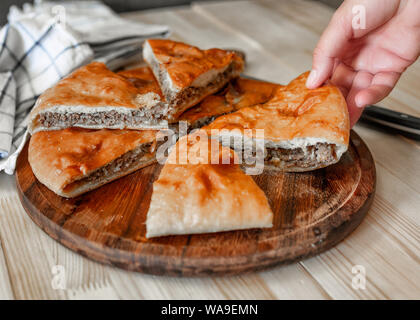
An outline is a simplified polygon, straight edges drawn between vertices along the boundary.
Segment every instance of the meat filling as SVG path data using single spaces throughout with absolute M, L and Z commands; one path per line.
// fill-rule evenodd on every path
M 266 164 L 285 169 L 294 167 L 303 168 L 309 168 L 329 165 L 337 161 L 336 147 L 334 144 L 318 143 L 317 144 L 303 148 L 288 149 L 278 148 L 268 148 L 264 160 Z
M 182 105 L 188 105 L 190 100 L 194 100 L 195 103 L 199 102 L 199 98 L 203 97 L 209 93 L 209 92 L 213 92 L 218 90 L 222 87 L 232 78 L 232 74 L 234 71 L 234 66 L 232 63 L 224 72 L 216 76 L 216 78 L 205 86 L 199 87 L 195 87 L 191 86 L 184 89 L 179 92 L 174 96 L 173 91 L 163 89 L 164 93 L 168 102 L 173 99 L 171 103 L 171 110 L 168 111 L 172 114 L 180 113 L 187 109 L 182 109 Z M 163 71 L 159 69 L 159 81 L 162 83 L 165 76 Z
M 114 110 L 91 113 L 66 113 L 44 112 L 39 115 L 38 122 L 43 126 L 47 128 L 54 127 L 68 127 L 80 125 L 89 126 L 98 126 L 98 125 L 110 127 L 117 126 L 123 127 L 130 126 L 135 126 L 143 124 L 158 125 L 160 121 L 164 119 L 164 113 L 166 113 L 166 108 L 160 107 L 162 108 L 155 108 L 148 110 L 133 110 L 128 113 L 121 113 Z
M 130 172 L 139 165 L 139 161 L 146 161 L 151 159 L 155 152 L 156 148 L 153 142 L 142 144 L 142 145 L 128 152 L 104 166 L 94 171 L 88 176 L 74 182 L 70 184 L 65 187 L 65 191 L 69 191 L 81 185 L 88 184 L 92 184 L 94 185 L 103 181 L 104 177 L 112 177 L 117 174 L 123 175 Z
M 215 120 L 215 119 L 224 114 L 221 114 L 221 115 L 205 117 L 198 119 L 192 123 L 189 123 L 188 131 L 192 131 L 192 130 L 200 128 L 209 124 Z

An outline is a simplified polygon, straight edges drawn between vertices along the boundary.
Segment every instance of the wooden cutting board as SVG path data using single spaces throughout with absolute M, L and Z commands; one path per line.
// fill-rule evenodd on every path
M 361 223 L 371 204 L 374 196 L 376 176 L 374 162 L 370 152 L 358 135 L 352 131 L 349 149 L 338 164 L 308 173 L 283 173 L 268 171 L 254 178 L 258 185 L 265 191 L 274 214 L 274 227 L 270 229 L 257 229 L 210 234 L 183 236 L 168 236 L 149 240 L 145 238 L 145 221 L 152 193 L 152 183 L 158 176 L 162 166 L 156 164 L 145 168 L 93 191 L 72 199 L 66 199 L 56 195 L 36 180 L 27 159 L 28 143 L 18 158 L 16 173 L 17 187 L 23 207 L 36 224 L 53 238 L 65 246 L 93 260 L 130 270 L 160 275 L 185 276 L 228 275 L 258 270 L 274 265 L 291 263 L 317 254 L 330 248 L 342 240 Z

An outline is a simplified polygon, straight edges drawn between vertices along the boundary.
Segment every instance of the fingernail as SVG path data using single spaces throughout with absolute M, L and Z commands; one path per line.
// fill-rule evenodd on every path
M 306 84 L 307 87 L 311 87 L 314 86 L 315 83 L 317 79 L 317 71 L 314 69 L 312 69 L 307 79 Z
M 358 108 L 361 108 L 366 107 L 364 106 L 366 105 L 360 97 L 359 99 L 356 95 L 355 99 L 355 103 Z

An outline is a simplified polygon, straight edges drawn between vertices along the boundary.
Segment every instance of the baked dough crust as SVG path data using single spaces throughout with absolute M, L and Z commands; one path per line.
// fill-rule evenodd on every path
M 164 112 L 166 107 L 159 86 L 148 68 L 138 69 L 128 72 L 115 73 L 109 70 L 103 63 L 93 62 L 76 70 L 68 76 L 46 91 L 39 97 L 30 115 L 29 131 L 32 133 L 43 130 L 56 130 L 74 126 L 95 129 L 109 128 L 116 129 L 128 128 L 133 129 L 153 129 L 167 126 L 167 121 L 161 117 L 154 123 L 145 121 L 141 122 L 133 122 L 129 115 L 134 111 L 141 115 L 146 119 L 152 120 L 153 110 Z M 66 120 L 59 121 L 60 116 L 66 117 L 71 114 L 79 114 L 81 119 L 87 116 L 91 116 L 96 113 L 105 113 L 107 117 L 113 117 L 117 115 L 124 115 L 123 120 L 108 125 L 104 123 L 85 123 L 79 122 L 66 124 Z M 49 112 L 59 118 L 54 125 L 46 125 L 41 119 L 41 115 Z
M 200 76 L 212 70 L 219 70 L 227 67 L 236 57 L 236 53 L 232 51 L 227 51 L 220 49 L 214 48 L 206 50 L 202 50 L 196 47 L 180 42 L 164 39 L 149 39 L 145 43 L 150 46 L 156 60 L 160 64 L 160 68 L 164 68 L 170 77 L 175 88 L 180 89 L 188 87 Z
M 219 116 L 233 112 L 243 108 L 265 103 L 273 97 L 276 89 L 283 86 L 269 82 L 238 77 L 230 82 L 224 89 L 217 93 L 206 97 L 202 102 L 186 111 L 179 117 L 179 121 L 187 121 L 189 128 L 193 129 L 201 127 L 204 125 L 208 124 Z
M 163 39 L 149 39 L 144 42 L 143 57 L 151 68 L 161 88 L 166 100 L 170 106 L 168 118 L 174 122 L 182 112 L 195 105 L 207 96 L 216 92 L 226 85 L 230 80 L 238 76 L 244 70 L 244 61 L 242 57 L 233 51 L 228 51 L 215 48 L 204 50 L 198 48 L 184 43 Z
M 234 151 L 217 143 L 213 149 L 219 152 L 212 152 L 211 141 L 199 131 L 191 135 L 182 137 L 171 151 L 158 179 L 153 183 L 153 192 L 150 206 L 147 216 L 146 226 L 148 238 L 167 235 L 207 233 L 250 228 L 268 228 L 272 227 L 273 214 L 264 193 L 257 185 L 251 177 L 242 172 L 238 165 L 234 161 L 237 157 Z M 181 160 L 182 155 L 186 155 L 184 161 Z M 221 162 L 225 158 L 225 165 Z
M 40 182 L 59 195 L 66 197 L 73 197 L 98 187 L 147 165 L 155 162 L 156 137 L 158 130 L 112 130 L 108 129 L 96 130 L 77 128 L 69 128 L 62 130 L 36 132 L 31 138 L 28 153 L 28 159 L 34 174 Z M 123 165 L 119 171 L 109 173 L 93 183 L 86 182 L 81 184 L 76 182 L 88 177 L 104 166 L 143 145 L 144 144 L 151 144 L 149 151 L 136 161 L 134 165 L 124 170 Z
M 144 94 L 152 92 L 157 94 L 163 99 L 163 95 L 159 85 L 150 68 L 146 66 L 142 66 L 144 67 L 140 67 L 132 69 L 124 70 L 117 72 L 117 74 L 123 77 L 129 81 L 133 85 L 138 89 L 138 94 Z
M 264 129 L 264 144 L 266 148 L 280 148 L 287 149 L 304 148 L 318 144 L 335 145 L 335 153 L 334 157 L 337 162 L 348 147 L 350 126 L 347 106 L 344 98 L 338 88 L 331 84 L 327 84 L 316 89 L 308 89 L 305 84 L 308 76 L 308 71 L 292 81 L 286 86 L 279 86 L 270 100 L 264 103 L 242 108 L 235 112 L 221 116 L 204 128 L 210 135 L 211 130 L 217 129 L 221 133 L 212 135 L 220 139 L 231 136 L 241 136 L 245 139 L 257 139 L 256 129 Z M 307 171 L 296 168 L 289 168 L 289 171 Z M 317 169 L 317 166 L 310 166 L 307 170 Z M 326 165 L 320 163 L 319 167 Z

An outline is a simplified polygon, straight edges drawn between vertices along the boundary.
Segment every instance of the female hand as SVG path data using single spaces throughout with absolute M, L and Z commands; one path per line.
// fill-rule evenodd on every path
M 313 54 L 313 64 L 311 73 L 306 84 L 308 88 L 315 88 L 323 84 L 326 80 L 331 79 L 332 83 L 338 86 L 346 98 L 349 110 L 351 126 L 356 123 L 366 105 L 376 103 L 386 97 L 391 91 L 406 68 L 416 61 L 420 53 L 420 0 L 345 0 L 333 16 L 328 26 L 322 35 Z M 358 28 L 353 22 L 355 15 L 352 11 L 354 7 L 360 5 L 364 7 L 355 7 L 364 9 L 366 14 L 365 28 Z

